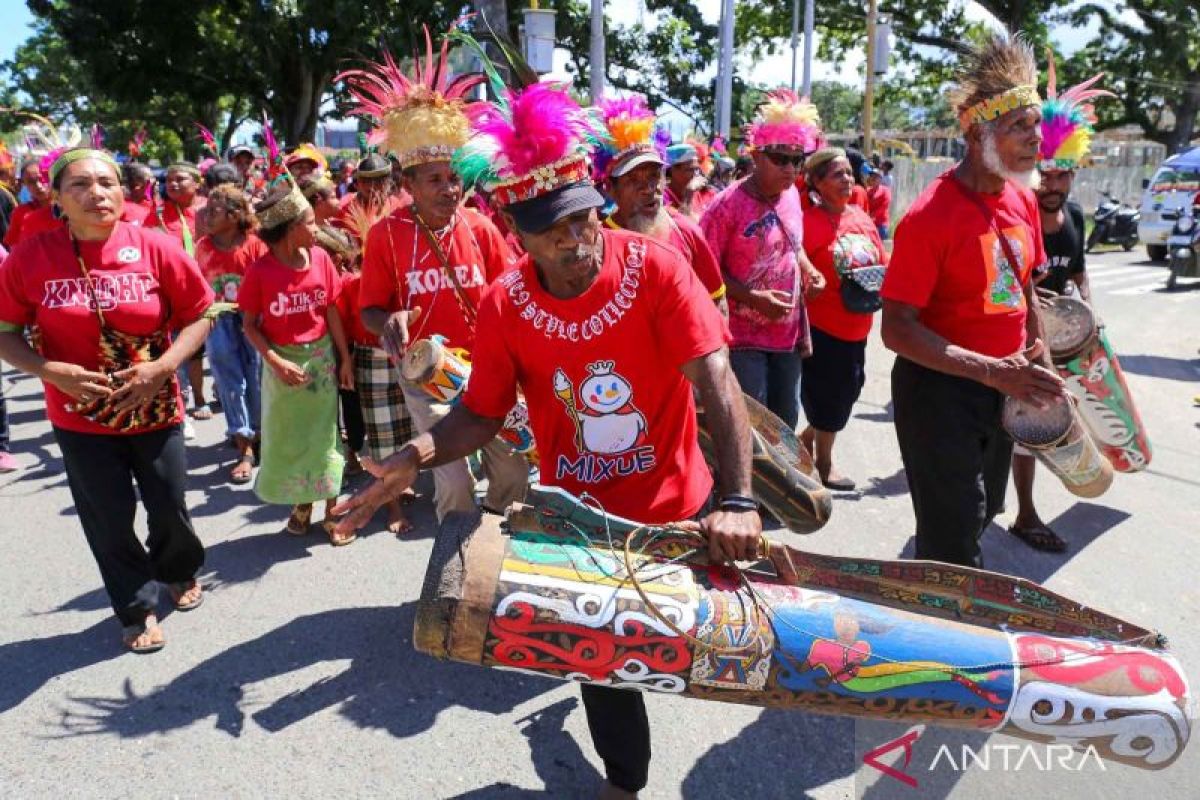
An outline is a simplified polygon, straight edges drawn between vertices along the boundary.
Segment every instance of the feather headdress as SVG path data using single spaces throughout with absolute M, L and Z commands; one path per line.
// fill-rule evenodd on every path
M 6 143 L 0 140 L 0 169 L 12 169 L 15 165 L 14 158 Z
M 1094 111 L 1089 101 L 1101 97 L 1116 97 L 1109 91 L 1091 88 L 1104 76 L 1102 72 L 1058 95 L 1056 69 L 1053 53 L 1048 50 L 1047 96 L 1042 105 L 1042 140 L 1039 159 L 1039 168 L 1043 170 L 1074 170 L 1088 155 L 1095 117 Z
M 208 151 L 215 157 L 219 157 L 220 150 L 219 145 L 212 131 L 198 121 L 193 124 L 198 130 L 198 134 L 197 138 L 203 142 L 204 150 Z
M 493 200 L 501 206 L 529 200 L 570 184 L 590 180 L 590 154 L 607 136 L 599 116 L 584 110 L 573 100 L 564 86 L 554 83 L 536 83 L 519 92 L 507 92 L 502 103 L 488 104 L 470 111 L 473 147 L 479 152 L 491 153 L 494 177 L 485 187 L 492 193 Z
M 778 89 L 768 93 L 764 102 L 758 107 L 753 121 L 746 126 L 745 136 L 748 147 L 757 150 L 770 147 L 795 147 L 809 153 L 822 147 L 823 141 L 818 110 L 807 98 L 800 97 L 793 91 L 786 89 Z
M 1037 90 L 1038 77 L 1035 55 L 1032 47 L 1021 34 L 996 34 L 980 46 L 969 49 L 957 68 L 955 85 L 948 94 L 949 103 L 959 116 L 961 129 L 965 131 L 975 124 L 989 122 L 1010 111 L 1025 107 L 1041 105 Z
M 431 36 L 425 27 L 426 51 L 423 58 L 415 56 L 411 75 L 405 73 L 389 53 L 383 53 L 383 62 L 344 72 L 335 77 L 334 81 L 345 81 L 353 99 L 349 113 L 371 119 L 377 126 L 369 138 L 371 143 L 380 145 L 385 152 L 395 154 L 404 168 L 434 161 L 449 161 L 456 150 L 468 140 L 469 130 L 465 110 L 470 105 L 466 100 L 467 93 L 485 80 L 484 75 L 468 74 L 452 76 L 448 63 L 449 35 L 445 40 L 439 55 L 435 59 Z
M 660 128 L 657 124 L 657 118 L 642 95 L 635 94 L 626 97 L 616 98 L 603 98 L 596 104 L 596 109 L 607 130 L 608 138 L 594 155 L 594 167 L 597 175 L 623 174 L 637 157 L 638 163 L 652 163 L 656 157 L 660 165 L 664 163 L 666 154 L 662 135 L 655 136 Z M 666 143 L 670 141 L 667 131 Z
M 104 150 L 105 132 L 103 126 L 98 123 L 94 123 L 91 128 L 90 133 L 90 147 L 95 150 Z
M 127 149 L 131 158 L 136 161 L 141 156 L 143 147 L 147 137 L 147 132 L 144 124 L 127 144 Z
M 267 115 L 264 111 L 261 133 L 267 153 L 266 189 L 268 196 L 276 189 L 282 186 L 289 189 L 288 194 L 265 208 L 256 209 L 261 228 L 268 229 L 291 223 L 309 210 L 310 206 L 284 162 L 281 149 Z

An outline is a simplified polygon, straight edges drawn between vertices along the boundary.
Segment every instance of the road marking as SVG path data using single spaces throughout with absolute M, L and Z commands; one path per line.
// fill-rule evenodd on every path
M 1103 270 L 1096 270 L 1090 267 L 1086 270 L 1092 280 L 1098 282 L 1130 275 L 1146 276 L 1152 274 L 1159 274 L 1159 271 L 1153 268 L 1137 267 L 1120 268 Z
M 1089 279 L 1090 286 L 1108 289 L 1107 288 L 1123 284 L 1129 284 L 1135 282 L 1148 280 L 1165 284 L 1166 277 L 1155 274 L 1151 275 L 1140 271 L 1139 273 L 1130 275 L 1123 275 L 1110 278 L 1107 275 L 1100 279 L 1094 278 Z
M 1133 296 L 1151 293 L 1157 290 L 1165 290 L 1165 279 L 1160 279 L 1150 283 L 1107 291 L 1106 294 L 1120 296 Z

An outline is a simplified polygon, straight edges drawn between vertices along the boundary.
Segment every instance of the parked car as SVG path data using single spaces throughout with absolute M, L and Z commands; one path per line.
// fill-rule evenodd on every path
M 1143 184 L 1144 191 L 1140 208 L 1141 216 L 1138 228 L 1139 239 L 1145 243 L 1149 257 L 1155 261 L 1166 261 L 1168 254 L 1167 243 L 1176 221 L 1182 213 L 1190 211 L 1193 197 L 1200 191 L 1200 146 L 1166 159 L 1151 178 Z

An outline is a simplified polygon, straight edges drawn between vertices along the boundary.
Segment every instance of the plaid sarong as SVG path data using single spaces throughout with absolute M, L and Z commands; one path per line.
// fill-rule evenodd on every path
M 356 386 L 366 428 L 368 453 L 372 459 L 378 461 L 386 458 L 398 450 L 412 438 L 414 431 L 401 388 L 399 370 L 391 363 L 383 349 L 355 343 L 353 356 Z

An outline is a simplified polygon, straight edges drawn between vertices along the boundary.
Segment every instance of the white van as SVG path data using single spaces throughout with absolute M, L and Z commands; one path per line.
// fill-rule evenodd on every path
M 1148 255 L 1153 261 L 1164 261 L 1167 256 L 1167 241 L 1181 208 L 1191 207 L 1194 198 L 1200 191 L 1200 146 L 1166 159 L 1146 184 L 1141 203 L 1141 216 L 1138 228 L 1139 239 L 1146 244 Z

